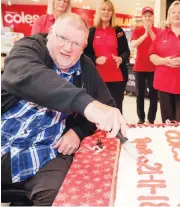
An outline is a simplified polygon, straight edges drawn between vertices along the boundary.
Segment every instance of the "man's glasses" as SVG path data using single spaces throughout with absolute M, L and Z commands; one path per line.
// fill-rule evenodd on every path
M 77 42 L 73 41 L 71 41 L 67 38 L 61 35 L 59 35 L 55 32 L 57 38 L 60 44 L 63 46 L 69 43 L 70 42 L 72 46 L 73 49 L 80 50 L 84 49 L 84 46 Z

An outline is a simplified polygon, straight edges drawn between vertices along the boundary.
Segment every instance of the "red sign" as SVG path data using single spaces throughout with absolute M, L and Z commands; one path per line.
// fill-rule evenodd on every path
M 88 26 L 93 26 L 93 22 L 95 11 L 94 10 L 90 10 L 78 8 L 72 8 L 72 12 L 78 14 L 87 22 Z
M 93 21 L 95 12 L 94 10 L 90 10 L 77 8 L 72 8 L 72 12 L 76 13 L 83 17 L 87 23 L 89 27 L 90 26 L 93 26 Z M 131 15 L 123 14 L 116 14 L 116 20 L 117 26 L 126 27 L 130 27 L 132 17 Z
M 131 26 L 132 16 L 131 15 L 123 14 L 116 14 L 116 23 L 118 26 L 126 28 L 127 26 L 127 28 Z
M 12 28 L 14 32 L 19 32 L 24 33 L 25 37 L 26 36 L 30 35 L 32 26 L 38 17 L 46 13 L 47 9 L 47 6 L 43 5 L 16 5 L 14 4 L 10 6 L 3 4 L 1 4 L 2 6 L 3 25 L 5 27 L 10 27 Z
M 19 32 L 24 33 L 25 37 L 26 36 L 30 35 L 32 26 L 38 17 L 44 14 L 46 14 L 47 10 L 47 6 L 43 5 L 18 5 L 14 4 L 10 6 L 1 3 L 2 7 L 3 25 L 5 27 L 10 27 L 12 28 L 14 32 Z M 77 8 L 72 8 L 72 12 L 76 13 L 82 16 L 87 22 L 89 26 L 93 26 L 93 21 L 95 12 L 94 10 L 90 10 Z M 123 27 L 129 27 L 130 25 L 132 16 L 123 14 L 116 14 L 117 18 L 117 25 Z

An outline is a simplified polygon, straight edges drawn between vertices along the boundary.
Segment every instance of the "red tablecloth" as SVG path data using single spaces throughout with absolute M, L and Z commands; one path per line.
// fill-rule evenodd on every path
M 115 139 L 107 139 L 104 132 L 97 132 L 97 133 L 84 139 L 79 150 L 75 155 L 74 160 L 62 186 L 59 191 L 55 200 L 52 206 L 66 206 L 70 207 L 79 206 L 94 206 L 109 206 L 107 207 L 113 206 L 114 201 L 115 197 L 116 183 L 116 178 L 118 162 L 120 152 L 120 144 L 119 140 Z M 97 149 L 93 150 L 93 148 L 96 144 L 99 137 L 101 139 L 102 145 L 105 149 L 99 152 Z

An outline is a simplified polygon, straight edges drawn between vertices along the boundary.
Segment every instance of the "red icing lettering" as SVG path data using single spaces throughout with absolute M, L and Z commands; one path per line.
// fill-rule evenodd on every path
M 156 188 L 164 188 L 168 187 L 166 185 L 166 181 L 164 180 L 154 180 L 154 176 L 152 175 L 150 175 L 150 179 L 148 180 L 142 180 L 138 181 L 138 185 L 136 186 L 139 188 L 150 188 L 150 193 L 154 195 L 155 193 L 156 195 Z
M 142 202 L 140 205 L 140 207 L 146 207 L 144 206 L 149 207 L 170 207 L 170 205 L 166 203 L 160 203 L 156 204 L 151 202 Z
M 136 139 L 131 143 L 136 143 L 136 147 L 139 152 L 140 153 L 145 155 L 150 154 L 153 152 L 149 149 L 147 149 L 147 143 L 150 143 L 152 140 L 149 138 L 147 137 L 143 139 Z
M 175 161 L 180 162 L 180 132 L 175 130 L 168 130 L 165 134 L 167 138 L 167 140 L 169 144 L 170 147 L 171 145 L 172 149 L 173 155 Z
M 158 163 L 154 163 L 154 166 L 151 166 L 150 162 L 149 165 L 147 161 L 147 163 L 143 162 L 144 158 L 143 156 L 140 156 L 137 163 L 138 166 L 137 171 L 139 175 L 146 174 L 161 174 L 164 172 L 160 169 L 162 168 L 162 164 Z M 145 169 L 142 169 L 143 168 Z

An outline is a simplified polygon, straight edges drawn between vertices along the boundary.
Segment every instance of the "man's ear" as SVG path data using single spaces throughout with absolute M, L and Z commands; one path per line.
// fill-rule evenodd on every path
M 47 39 L 49 39 L 49 35 L 51 35 L 53 31 L 52 25 L 49 29 L 47 37 Z

